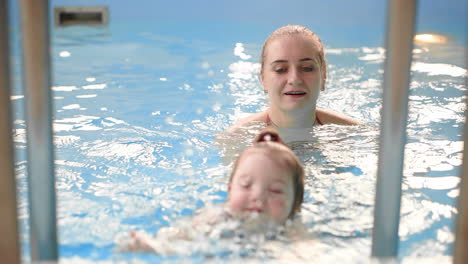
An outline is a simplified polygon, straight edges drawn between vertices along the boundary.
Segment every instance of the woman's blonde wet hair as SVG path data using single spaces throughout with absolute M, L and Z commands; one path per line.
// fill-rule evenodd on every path
M 293 206 L 288 218 L 292 218 L 300 211 L 303 200 L 304 192 L 304 170 L 302 164 L 292 150 L 285 144 L 284 144 L 279 136 L 278 132 L 270 128 L 268 128 L 263 130 L 256 138 L 253 145 L 242 152 L 236 161 L 228 182 L 230 185 L 241 161 L 248 157 L 250 154 L 257 153 L 262 153 L 267 155 L 281 166 L 291 170 L 293 179 L 294 197 Z
M 320 69 L 322 74 L 323 83 L 321 88 L 322 92 L 325 88 L 325 83 L 327 75 L 327 64 L 324 53 L 324 48 L 320 38 L 312 31 L 306 27 L 301 25 L 287 25 L 282 27 L 275 30 L 265 41 L 262 50 L 260 61 L 261 65 L 261 69 L 260 74 L 263 76 L 264 65 L 265 59 L 267 55 L 266 50 L 269 44 L 274 40 L 284 36 L 297 36 L 297 35 L 312 39 L 317 46 L 318 52 L 318 56 L 317 58 L 320 65 Z

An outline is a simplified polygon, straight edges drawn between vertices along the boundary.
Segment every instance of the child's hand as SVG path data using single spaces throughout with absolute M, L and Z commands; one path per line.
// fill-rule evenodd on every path
M 121 243 L 119 243 L 119 251 L 124 252 L 141 252 L 156 253 L 156 249 L 157 247 L 154 238 L 147 234 L 143 232 L 137 232 L 133 230 L 132 230 L 129 235 L 130 235 L 130 239 Z

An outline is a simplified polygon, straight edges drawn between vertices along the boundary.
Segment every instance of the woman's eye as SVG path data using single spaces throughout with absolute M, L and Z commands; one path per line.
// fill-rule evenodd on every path
M 274 70 L 276 73 L 282 73 L 286 72 L 286 68 L 278 68 Z
M 303 67 L 303 71 L 307 72 L 311 72 L 314 71 L 315 68 L 312 66 L 308 67 Z

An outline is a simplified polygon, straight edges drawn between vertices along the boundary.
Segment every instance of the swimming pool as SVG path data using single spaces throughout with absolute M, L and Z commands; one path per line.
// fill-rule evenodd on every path
M 236 22 L 220 19 L 190 20 L 134 18 L 114 18 L 105 28 L 73 27 L 53 30 L 52 43 L 55 118 L 56 170 L 60 255 L 62 261 L 73 263 L 81 261 L 104 262 L 140 260 L 149 262 L 181 259 L 115 252 L 115 236 L 134 228 L 152 233 L 207 204 L 222 202 L 226 197 L 225 183 L 229 167 L 223 164 L 219 149 L 213 145 L 214 136 L 242 115 L 265 107 L 263 93 L 256 76 L 262 41 L 280 22 Z M 327 89 L 318 101 L 320 106 L 347 113 L 366 122 L 366 126 L 352 127 L 327 126 L 315 128 L 309 139 L 289 143 L 307 167 L 308 173 L 303 218 L 322 245 L 324 255 L 359 259 L 370 254 L 370 250 L 380 114 L 384 27 L 383 20 L 377 20 L 377 26 L 348 25 L 342 27 L 322 26 L 304 22 L 320 35 L 326 46 L 329 65 L 329 76 Z M 406 149 L 399 251 L 401 257 L 440 257 L 448 263 L 453 241 L 453 222 L 456 212 L 454 204 L 458 193 L 462 146 L 461 129 L 464 123 L 464 100 L 466 71 L 460 54 L 464 53 L 462 29 L 451 27 L 445 31 L 438 30 L 449 35 L 453 40 L 446 45 L 415 46 L 415 62 L 413 66 L 408 127 L 408 143 Z M 25 126 L 20 108 L 23 93 L 19 89 L 11 94 L 15 108 L 15 141 L 17 152 L 16 172 L 19 183 L 20 214 L 24 255 L 27 256 L 27 222 L 25 139 Z M 431 26 L 419 25 L 428 31 Z M 200 261 L 198 254 L 191 260 Z

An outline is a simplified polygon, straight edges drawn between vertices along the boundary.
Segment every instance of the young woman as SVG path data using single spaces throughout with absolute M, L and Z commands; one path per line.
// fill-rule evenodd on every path
M 319 37 L 306 27 L 297 25 L 288 25 L 278 29 L 271 34 L 265 42 L 262 50 L 260 79 L 269 100 L 269 108 L 262 112 L 253 114 L 238 121 L 227 131 L 234 131 L 238 128 L 246 126 L 250 123 L 256 121 L 264 122 L 266 126 L 285 128 L 308 128 L 318 125 L 328 124 L 357 125 L 358 121 L 346 115 L 329 110 L 317 108 L 316 106 L 320 91 L 324 90 L 327 77 L 327 68 L 323 45 Z

